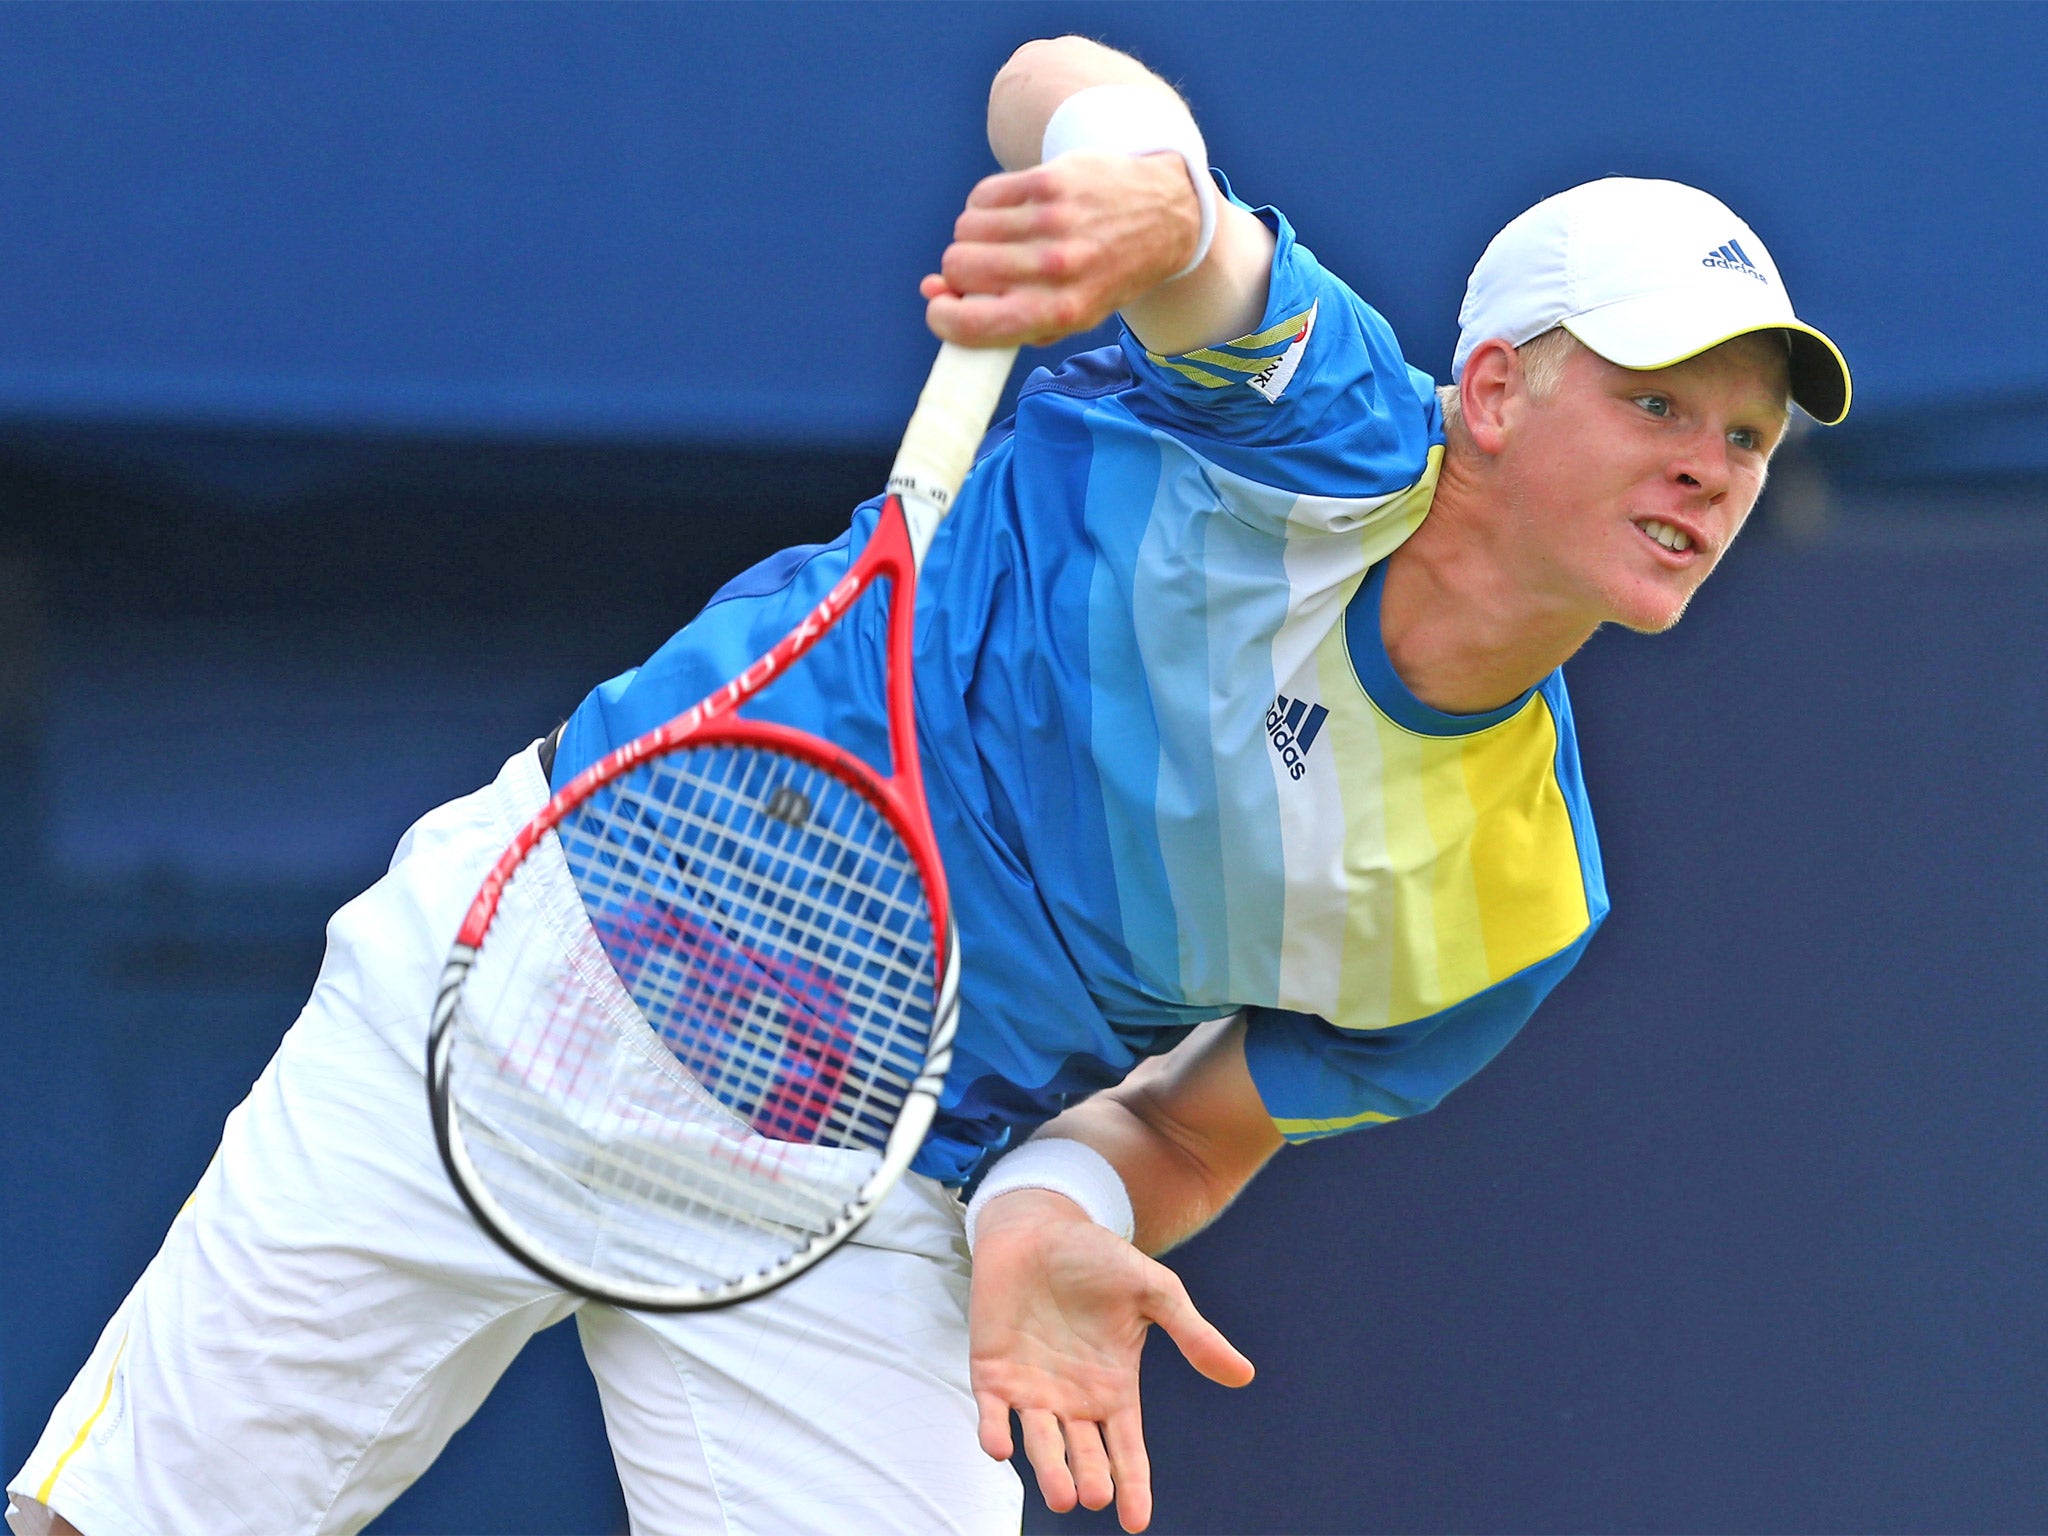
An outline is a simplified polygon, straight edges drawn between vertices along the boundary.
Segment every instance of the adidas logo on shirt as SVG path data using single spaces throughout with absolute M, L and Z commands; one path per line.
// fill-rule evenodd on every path
M 1762 271 L 1755 266 L 1736 240 L 1731 240 L 1708 254 L 1702 260 L 1703 266 L 1740 272 L 1768 284 L 1768 279 Z
M 1328 711 L 1321 705 L 1278 695 L 1266 713 L 1265 728 L 1272 744 L 1293 781 L 1301 779 L 1306 773 L 1305 759 L 1328 716 Z

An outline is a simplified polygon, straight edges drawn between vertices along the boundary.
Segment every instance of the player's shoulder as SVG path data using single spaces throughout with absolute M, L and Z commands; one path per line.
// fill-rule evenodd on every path
M 1253 331 L 1173 357 L 1154 355 L 1124 326 L 1113 345 L 1084 350 L 1033 372 L 1020 388 L 1014 415 L 991 434 L 984 454 L 1001 456 L 1004 470 L 983 487 L 990 496 L 999 480 L 1011 493 L 1085 500 L 1090 486 L 1129 510 L 1133 524 L 1168 506 L 1191 512 L 1216 505 L 1254 526 L 1274 531 L 1346 528 L 1386 502 L 1425 485 L 1444 434 L 1433 379 L 1409 366 L 1390 325 L 1299 241 L 1285 214 L 1271 207 L 1250 210 L 1275 232 L 1275 249 L 1265 308 Z
M 1202 404 L 1237 404 L 1250 397 L 1272 406 L 1297 393 L 1294 381 L 1332 372 L 1385 371 L 1397 385 L 1431 385 L 1425 374 L 1410 381 L 1397 336 L 1385 318 L 1302 243 L 1285 213 L 1271 205 L 1254 208 L 1223 185 L 1234 203 L 1265 223 L 1275 237 L 1265 305 L 1256 328 L 1242 335 L 1171 356 L 1150 351 L 1127 326 L 1117 322 L 1115 343 L 1075 353 L 1055 365 L 1035 369 L 1018 392 L 1019 403 L 1034 396 L 1081 400 L 1103 399 L 1144 385 L 1150 376 L 1164 370 L 1166 385 L 1189 384 L 1218 395 Z
M 1020 412 L 1032 401 L 1068 401 L 1084 403 L 1114 397 L 1136 387 L 1137 381 L 1122 347 L 1111 344 L 1071 354 L 1054 365 L 1035 368 L 1018 389 L 1018 405 Z
M 1240 383 L 1271 405 L 1289 393 L 1288 380 L 1294 376 L 1309 377 L 1331 366 L 1344 366 L 1362 345 L 1400 355 L 1399 342 L 1390 324 L 1365 298 L 1303 242 L 1289 217 L 1277 205 L 1251 206 L 1232 194 L 1232 202 L 1265 224 L 1274 239 L 1265 303 L 1258 323 L 1249 333 L 1171 358 L 1145 350 L 1134 336 L 1126 335 L 1125 346 L 1155 365 L 1207 355 L 1214 370 L 1227 377 L 1203 381 L 1210 389 Z M 1278 371 L 1269 365 L 1290 357 L 1294 365 Z M 1239 361 L 1253 361 L 1253 369 L 1231 366 Z M 1320 329 L 1323 345 L 1296 345 L 1314 342 Z
M 1414 484 L 1426 472 L 1431 449 L 1442 441 L 1442 421 L 1432 378 L 1409 365 L 1391 324 L 1300 240 L 1286 214 L 1271 206 L 1249 209 L 1273 230 L 1274 250 L 1266 303 L 1256 327 L 1244 335 L 1168 357 L 1150 351 L 1126 328 L 1118 345 L 1132 383 L 1117 398 L 1144 426 L 1171 434 L 1206 460 L 1246 478 L 1294 494 L 1347 497 L 1388 495 Z

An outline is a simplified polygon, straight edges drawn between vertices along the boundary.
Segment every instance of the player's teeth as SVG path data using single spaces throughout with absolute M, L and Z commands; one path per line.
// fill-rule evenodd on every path
M 1676 552 L 1684 552 L 1692 546 L 1688 536 L 1681 531 L 1657 521 L 1649 521 L 1641 525 L 1644 531 L 1659 543 Z

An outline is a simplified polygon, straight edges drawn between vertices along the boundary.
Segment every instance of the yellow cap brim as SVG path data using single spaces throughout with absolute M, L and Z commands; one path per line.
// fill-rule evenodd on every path
M 1790 353 L 1789 380 L 1792 399 L 1821 425 L 1838 425 L 1849 413 L 1853 384 L 1847 362 L 1831 339 L 1819 330 L 1793 318 L 1759 318 L 1731 329 L 1710 328 L 1704 340 L 1688 334 L 1682 349 L 1671 355 L 1661 355 L 1676 338 L 1668 338 L 1653 358 L 1632 353 L 1629 342 L 1641 340 L 1641 331 L 1635 326 L 1627 327 L 1634 335 L 1619 335 L 1606 324 L 1621 305 L 1565 319 L 1563 326 L 1598 355 L 1621 366 L 1640 371 L 1653 371 L 1680 363 L 1740 336 L 1776 330 L 1786 334 Z

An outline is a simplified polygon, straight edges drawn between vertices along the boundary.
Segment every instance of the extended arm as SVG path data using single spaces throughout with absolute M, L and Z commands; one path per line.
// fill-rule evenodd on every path
M 1065 99 L 1095 85 L 1137 85 L 1158 90 L 1164 111 L 1187 112 L 1173 88 L 1129 57 L 1080 37 L 1028 42 L 1003 66 L 990 89 L 989 144 L 1005 170 L 974 188 L 938 272 L 923 281 L 930 325 L 941 337 L 970 344 L 1044 343 L 1090 328 L 1120 309 L 1138 338 L 1152 351 L 1171 354 L 1231 339 L 1255 329 L 1263 312 L 1273 249 L 1272 233 L 1256 217 L 1224 201 L 1208 256 L 1196 270 L 1172 282 L 1195 248 L 1200 212 L 1184 161 L 1170 152 L 1136 157 L 1075 153 L 1043 166 L 1038 162 L 1046 125 Z
M 1212 1220 L 1281 1143 L 1246 1068 L 1242 1024 L 1217 1023 L 1041 1129 L 1039 1136 L 1084 1142 L 1112 1163 L 1133 1197 L 1137 1245 L 1096 1223 L 1064 1195 L 1019 1189 L 979 1208 L 970 1321 L 973 1381 L 985 1450 L 1002 1459 L 1013 1453 L 1009 1414 L 1018 1413 L 1026 1449 L 1051 1508 L 1104 1507 L 1114 1495 L 1126 1530 L 1142 1530 L 1151 1518 L 1150 1484 L 1139 1410 L 1138 1359 L 1148 1327 L 1161 1324 L 1199 1371 L 1230 1386 L 1249 1381 L 1252 1365 L 1196 1312 L 1176 1275 L 1152 1258 Z M 1261 220 L 1221 198 L 1208 254 L 1182 276 L 1197 253 L 1203 213 L 1187 160 L 1176 150 L 1140 152 L 1139 144 L 1176 143 L 1202 168 L 1207 158 L 1179 95 L 1132 58 L 1073 36 L 1025 44 L 1002 68 L 990 89 L 989 142 L 1004 170 L 973 189 L 938 272 L 922 282 L 932 330 L 967 345 L 1045 342 L 1091 328 L 1119 310 L 1146 349 L 1169 356 L 1259 330 L 1271 280 L 1275 237 Z M 1068 99 L 1097 85 L 1135 88 L 1121 103 L 1148 134 L 1122 136 L 1118 150 L 1080 150 L 1039 164 L 1048 124 Z M 1116 144 L 1119 135 L 1100 131 L 1074 135 L 1089 144 Z M 1081 102 L 1062 124 L 1085 121 Z
M 978 1215 L 970 1323 L 973 1385 L 981 1413 L 981 1443 L 992 1457 L 1011 1455 L 1010 1412 L 1018 1413 L 1027 1452 L 1051 1508 L 1104 1507 L 1114 1494 L 1125 1530 L 1142 1531 L 1151 1514 L 1149 1467 L 1142 1432 L 1137 1366 L 1144 1336 L 1154 1322 L 1164 1327 L 1196 1369 L 1224 1385 L 1244 1385 L 1253 1366 L 1196 1311 L 1177 1275 L 1151 1258 L 1214 1220 L 1281 1144 L 1247 1070 L 1241 1020 L 1204 1025 L 1172 1052 L 1142 1064 L 1125 1082 L 1061 1114 L 1038 1133 L 1084 1142 L 1112 1162 L 1130 1191 L 1136 1223 L 1136 1246 L 1095 1223 L 1071 1200 L 1043 1190 L 1019 1190 L 993 1199 Z

